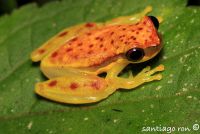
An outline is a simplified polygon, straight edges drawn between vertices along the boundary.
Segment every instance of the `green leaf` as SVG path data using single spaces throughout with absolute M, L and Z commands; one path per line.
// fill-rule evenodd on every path
M 200 124 L 200 32 L 200 9 L 196 7 L 186 7 L 186 0 L 176 0 L 172 1 L 164 0 L 156 0 L 152 1 L 140 0 L 122 0 L 106 0 L 102 2 L 101 0 L 64 0 L 60 2 L 53 2 L 40 8 L 35 5 L 31 5 L 25 6 L 17 10 L 10 16 L 4 16 L 0 18 L 0 133 L 5 134 L 11 134 L 16 133 L 23 134 L 32 133 L 43 134 L 90 133 L 142 133 L 143 127 L 175 127 L 175 133 L 181 133 L 181 129 L 177 127 L 187 127 L 191 130 L 185 130 L 184 133 L 198 133 L 200 130 L 196 131 L 193 130 L 193 124 Z M 130 91 L 125 91 L 121 90 L 115 93 L 105 100 L 95 104 L 85 105 L 72 105 L 56 103 L 37 96 L 33 91 L 35 82 L 46 80 L 40 71 L 38 64 L 33 64 L 29 58 L 30 52 L 61 30 L 66 27 L 88 21 L 104 21 L 122 15 L 127 15 L 139 12 L 144 9 L 148 5 L 153 5 L 153 11 L 149 14 L 157 16 L 162 16 L 164 20 L 160 26 L 159 31 L 162 35 L 164 48 L 160 55 L 145 64 L 130 66 L 129 69 L 138 70 L 146 65 L 155 66 L 159 64 L 164 64 L 166 69 L 163 73 L 163 79 L 160 81 L 148 83 Z M 159 129 L 157 133 L 168 133 L 165 131 L 163 132 Z M 153 129 L 150 133 L 155 133 Z

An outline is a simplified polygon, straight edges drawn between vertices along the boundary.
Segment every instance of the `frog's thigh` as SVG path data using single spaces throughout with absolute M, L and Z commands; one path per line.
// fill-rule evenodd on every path
M 151 70 L 150 71 L 150 67 L 148 67 L 144 68 L 141 72 L 134 77 L 131 74 L 128 79 L 124 78 L 116 78 L 116 81 L 118 81 L 117 86 L 120 88 L 127 89 L 131 89 L 136 87 L 146 82 L 148 82 L 156 80 L 160 80 L 162 79 L 162 75 L 160 74 L 154 74 L 156 73 L 164 70 L 164 66 L 162 65 L 160 65 L 155 68 Z
M 49 53 L 53 51 L 57 48 L 61 46 L 62 44 L 79 35 L 94 29 L 98 28 L 101 24 L 99 23 L 84 23 L 82 24 L 76 25 L 65 29 L 53 37 L 43 44 L 37 49 L 35 50 L 31 53 L 31 57 L 32 61 L 36 62 L 39 61 L 45 56 Z
M 41 82 L 36 84 L 35 92 L 40 95 L 51 100 L 53 100 L 59 102 L 76 104 L 89 103 L 96 102 L 101 100 L 107 97 L 111 94 L 117 89 L 113 88 L 109 82 L 102 78 L 94 75 L 77 75 L 79 76 L 69 77 L 59 77 L 49 80 L 45 82 Z
M 132 24 L 137 22 L 144 16 L 148 13 L 152 11 L 152 7 L 151 6 L 147 6 L 144 10 L 139 13 L 128 16 L 124 16 L 120 17 L 110 20 L 105 23 L 107 25 L 124 24 L 128 24 L 130 23 Z

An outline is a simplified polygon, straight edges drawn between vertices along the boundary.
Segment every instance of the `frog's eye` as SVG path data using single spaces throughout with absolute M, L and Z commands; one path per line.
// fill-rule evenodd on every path
M 159 22 L 157 18 L 153 16 L 148 16 L 151 20 L 156 28 L 157 30 L 159 27 Z
M 129 50 L 126 52 L 126 55 L 127 59 L 134 62 L 134 61 L 138 61 L 142 59 L 144 56 L 144 50 L 140 48 L 133 48 Z

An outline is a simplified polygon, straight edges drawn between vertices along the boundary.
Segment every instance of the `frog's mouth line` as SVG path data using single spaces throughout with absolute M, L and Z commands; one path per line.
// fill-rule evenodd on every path
M 145 55 L 141 61 L 139 61 L 139 63 L 142 62 L 144 62 L 155 57 L 161 50 L 162 48 L 162 44 L 159 44 L 161 45 L 150 47 L 149 47 L 145 49 L 144 50 Z

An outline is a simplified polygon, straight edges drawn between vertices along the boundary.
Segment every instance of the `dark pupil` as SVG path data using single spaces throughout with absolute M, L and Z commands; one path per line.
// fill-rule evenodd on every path
M 126 54 L 128 60 L 133 61 L 137 61 L 143 58 L 144 54 L 144 53 L 143 49 L 139 48 L 133 48 L 129 50 Z

